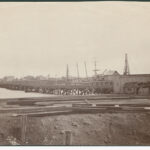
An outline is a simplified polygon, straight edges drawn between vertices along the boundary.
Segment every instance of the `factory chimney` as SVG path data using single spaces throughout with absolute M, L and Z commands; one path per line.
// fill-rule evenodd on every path
M 125 60 L 124 73 L 122 74 L 127 75 L 131 74 L 130 73 L 128 61 L 128 57 L 126 53 L 125 55 Z

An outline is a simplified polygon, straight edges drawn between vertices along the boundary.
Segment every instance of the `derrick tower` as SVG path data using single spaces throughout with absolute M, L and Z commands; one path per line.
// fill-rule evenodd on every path
M 129 55 L 125 54 L 125 60 L 124 73 L 122 74 L 127 75 L 131 74 L 130 73 L 128 61 L 128 56 Z

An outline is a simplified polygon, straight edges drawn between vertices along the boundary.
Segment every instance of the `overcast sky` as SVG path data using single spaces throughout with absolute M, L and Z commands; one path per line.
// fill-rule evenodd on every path
M 40 75 L 61 76 L 66 74 L 66 64 L 69 64 L 69 69 L 70 75 L 77 75 L 76 64 L 78 61 L 80 76 L 85 76 L 84 61 L 86 61 L 87 65 L 88 75 L 93 75 L 94 61 L 96 58 L 98 68 L 101 72 L 107 69 L 116 70 L 120 73 L 123 73 L 124 63 L 124 54 L 128 52 L 128 56 L 130 68 L 130 72 L 134 74 L 146 73 L 150 73 L 150 2 L 42 2 L 44 3 L 36 2 L 25 3 L 21 2 L 14 2 L 12 3 L 4 2 L 0 4 L 0 77 L 7 75 L 13 75 L 19 77 L 27 75 Z

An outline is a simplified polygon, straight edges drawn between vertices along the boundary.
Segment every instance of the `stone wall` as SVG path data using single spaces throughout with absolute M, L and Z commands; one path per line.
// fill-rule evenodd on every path
M 135 82 L 139 83 L 142 82 L 147 83 L 145 82 L 150 82 L 150 74 L 138 74 L 134 75 L 113 75 L 105 76 L 105 80 L 108 80 L 113 81 L 113 87 L 114 93 L 122 93 L 124 92 L 123 89 L 125 83 L 131 82 Z

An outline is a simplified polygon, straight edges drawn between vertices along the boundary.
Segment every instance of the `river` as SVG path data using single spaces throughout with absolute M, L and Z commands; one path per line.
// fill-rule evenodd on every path
M 0 98 L 21 98 L 36 97 L 44 97 L 55 96 L 53 95 L 48 94 L 36 93 L 26 93 L 23 91 L 7 90 L 9 89 L 0 88 Z

